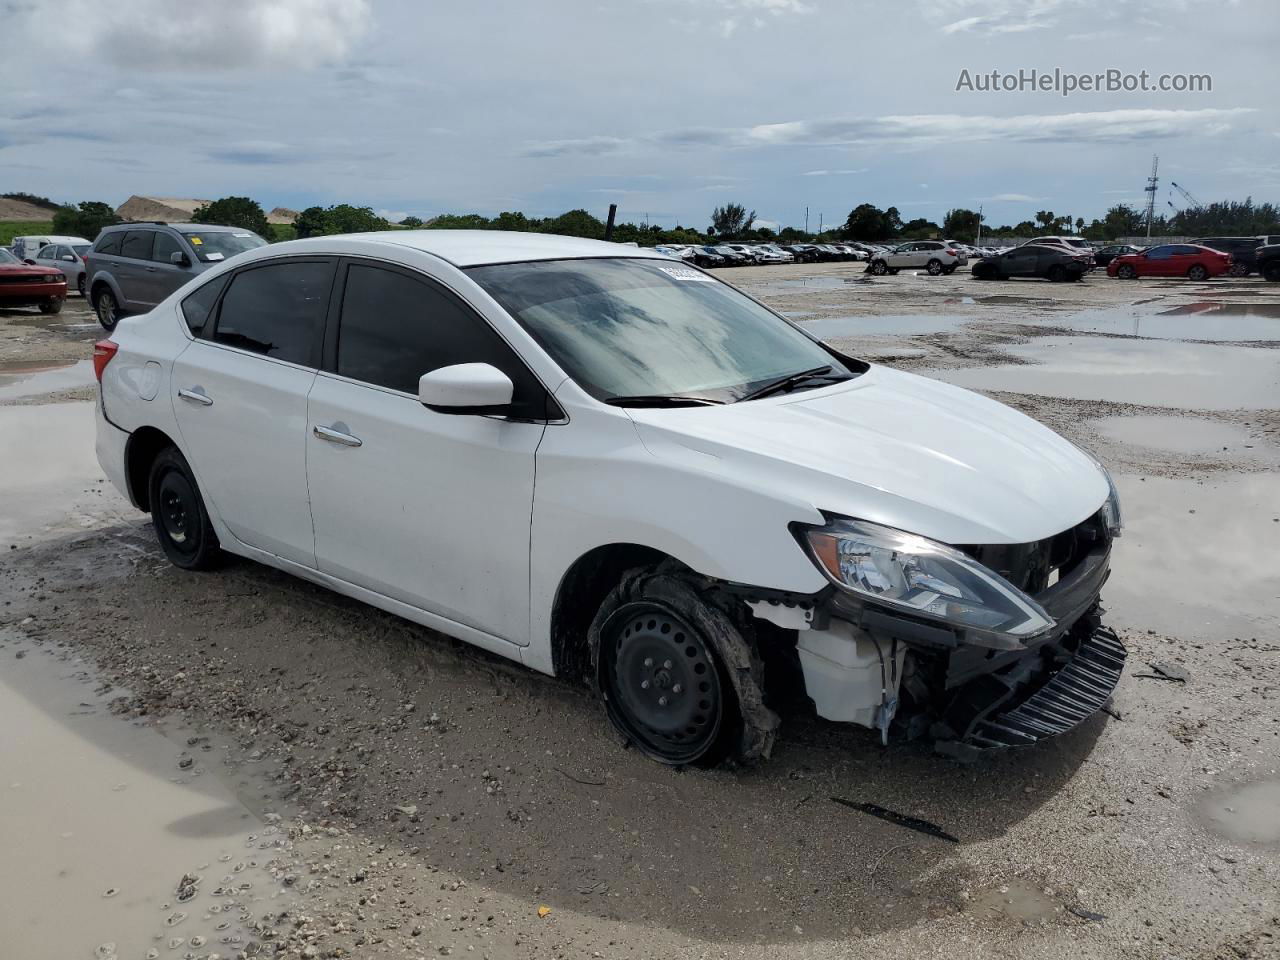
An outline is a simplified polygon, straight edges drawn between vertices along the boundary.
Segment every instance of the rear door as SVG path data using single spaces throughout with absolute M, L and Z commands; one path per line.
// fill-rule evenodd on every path
M 120 305 L 125 311 L 135 312 L 148 310 L 155 303 L 149 299 L 150 277 L 147 270 L 151 262 L 151 254 L 155 231 L 148 229 L 126 230 L 121 242 L 119 255 L 114 258 L 111 270 L 117 282 L 120 296 Z
M 306 473 L 307 396 L 316 376 L 335 267 L 335 258 L 315 257 L 274 260 L 252 264 L 232 275 L 210 317 L 194 327 L 200 334 L 175 360 L 173 376 L 175 412 L 182 436 L 182 446 L 210 507 L 240 542 L 312 568 L 316 561 Z M 189 295 L 194 316 L 207 309 L 205 284 Z
M 186 253 L 177 238 L 167 231 L 156 231 L 149 264 L 145 267 L 148 279 L 145 289 L 152 305 L 160 303 L 189 280 L 192 275 L 190 266 L 185 267 L 173 263 L 171 258 L 174 253 Z
M 338 324 L 310 397 L 307 466 L 319 570 L 491 635 L 523 645 L 528 643 L 529 541 L 534 489 L 534 454 L 546 428 L 547 397 L 540 384 L 488 322 L 446 287 L 413 270 L 354 258 L 340 268 Z M 510 417 L 438 413 L 418 403 L 418 377 L 439 367 L 468 362 L 489 362 L 512 377 L 516 409 Z

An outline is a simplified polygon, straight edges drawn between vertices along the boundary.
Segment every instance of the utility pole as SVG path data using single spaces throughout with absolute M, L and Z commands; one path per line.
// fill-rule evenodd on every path
M 809 208 L 810 207 L 806 206 L 805 211 L 805 234 L 808 235 L 809 233 Z
M 1151 173 L 1144 189 L 1148 196 L 1146 215 L 1146 235 L 1148 239 L 1151 237 L 1155 206 L 1156 194 L 1158 187 L 1158 155 L 1153 155 L 1153 161 Z
M 611 240 L 614 229 L 617 210 L 617 204 L 611 204 L 609 206 L 607 222 L 605 227 L 604 238 L 607 241 Z
M 820 217 L 819 236 L 824 232 L 824 222 L 823 215 L 824 214 L 820 213 Z
M 980 203 L 978 226 L 977 224 L 977 235 L 975 243 L 975 246 L 980 246 L 982 227 L 983 207 Z

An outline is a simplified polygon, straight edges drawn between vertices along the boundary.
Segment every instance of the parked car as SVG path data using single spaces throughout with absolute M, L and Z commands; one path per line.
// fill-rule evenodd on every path
M 764 262 L 763 257 L 754 247 L 738 243 L 722 245 L 748 259 L 750 263 L 755 264 Z
M 10 246 L 14 255 L 23 260 L 30 259 L 34 260 L 39 252 L 46 246 L 50 244 L 85 244 L 89 243 L 88 239 L 73 236 L 53 235 L 25 235 L 14 238 Z
M 1263 246 L 1275 245 L 1280 244 L 1280 235 L 1260 235 L 1257 238 Z
M 148 223 L 139 222 L 109 226 L 103 229 L 86 255 L 86 287 L 100 323 L 107 331 L 113 330 L 122 316 L 151 309 L 191 279 L 239 253 L 265 245 L 266 241 L 255 233 L 239 228 L 213 225 Z
M 711 248 L 716 253 L 724 258 L 727 266 L 746 266 L 755 263 L 755 258 L 736 249 L 727 245 L 718 245 Z
M 1271 282 L 1280 282 L 1280 237 L 1276 237 L 1278 243 L 1265 245 L 1257 248 L 1255 255 L 1257 268 L 1262 277 Z
M 37 306 L 41 313 L 52 314 L 60 312 L 67 294 L 66 278 L 57 268 L 27 263 L 5 250 L 0 250 L 0 309 L 29 306 Z
M 1124 666 L 1125 648 L 1099 620 L 1098 599 L 1121 522 L 1116 490 L 1098 461 L 1036 421 L 977 393 L 843 355 L 716 278 L 645 250 L 563 236 L 475 231 L 400 231 L 306 239 L 250 251 L 201 275 L 146 315 L 126 318 L 95 350 L 97 455 L 111 482 L 151 516 L 164 555 L 184 570 L 214 566 L 220 550 L 263 562 L 548 673 L 589 681 L 625 738 L 655 760 L 676 765 L 766 758 L 779 727 L 767 691 L 798 682 L 822 717 L 904 735 L 926 731 L 955 755 L 1032 744 L 1083 722 L 1108 700 Z
M 1096 250 L 1093 255 L 1095 264 L 1100 267 L 1105 267 L 1118 256 L 1140 252 L 1143 248 L 1128 244 L 1112 244 Z
M 762 263 L 790 263 L 795 261 L 794 255 L 773 243 L 755 244 L 753 250 Z
M 83 298 L 85 294 L 85 265 L 84 256 L 90 247 L 88 240 L 74 243 L 49 243 L 39 250 L 31 262 L 38 266 L 52 267 L 61 271 L 66 278 L 69 288 L 74 287 Z
M 1046 236 L 1027 241 L 1023 246 L 1032 245 L 1054 245 L 1063 246 L 1088 256 L 1089 267 L 1092 268 L 1095 264 L 1093 248 L 1088 241 L 1080 237 L 1072 236 Z
M 985 257 L 974 264 L 971 269 L 972 278 L 983 280 L 1018 278 L 1043 278 L 1055 282 L 1080 280 L 1090 267 L 1084 255 L 1055 245 L 1023 245 L 1000 255 Z
M 1189 244 L 1167 244 L 1153 247 L 1141 252 L 1117 257 L 1108 264 L 1107 271 L 1109 276 L 1127 279 L 1142 277 L 1185 277 L 1196 282 L 1228 273 L 1232 262 L 1230 255 L 1206 247 Z
M 724 266 L 728 263 L 727 259 L 712 248 L 707 246 L 695 246 L 691 248 L 694 262 L 699 266 L 705 268 L 711 268 Z
M 818 262 L 821 258 L 821 253 L 814 244 L 794 244 L 783 246 L 787 251 L 792 253 L 797 262 Z
M 1192 244 L 1208 247 L 1231 256 L 1232 262 L 1228 274 L 1233 277 L 1243 277 L 1256 270 L 1255 251 L 1261 244 L 1259 237 L 1211 237 L 1192 240 Z
M 867 270 L 876 275 L 895 274 L 901 269 L 914 268 L 925 268 L 930 275 L 949 274 L 954 272 L 957 267 L 965 264 L 967 260 L 962 253 L 940 241 L 914 241 L 901 244 L 888 253 L 872 257 Z

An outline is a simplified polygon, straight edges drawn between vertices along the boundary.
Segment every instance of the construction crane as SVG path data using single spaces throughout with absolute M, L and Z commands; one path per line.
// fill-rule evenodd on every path
M 1154 217 L 1156 196 L 1158 185 L 1158 155 L 1153 155 L 1153 162 L 1150 176 L 1144 189 L 1148 196 L 1145 215 L 1146 225 L 1146 235 L 1150 239 Z
M 1175 182 L 1171 181 L 1171 186 L 1185 199 L 1192 209 L 1200 208 L 1204 206 L 1197 198 L 1184 188 Z

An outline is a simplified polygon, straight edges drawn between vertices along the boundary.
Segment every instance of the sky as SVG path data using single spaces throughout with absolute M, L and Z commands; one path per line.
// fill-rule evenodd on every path
M 713 207 L 733 200 L 757 212 L 759 223 L 799 226 L 839 223 L 863 201 L 939 221 L 951 207 L 983 208 L 988 224 L 1016 223 L 1043 209 L 1091 220 L 1118 202 L 1142 206 L 1153 154 L 1160 154 L 1159 207 L 1187 204 L 1169 185 L 1172 179 L 1200 199 L 1280 200 L 1278 0 L 523 0 L 225 0 L 200 4 L 131 0 L 0 0 L 5 69 L 0 94 L 0 190 L 118 204 L 132 194 L 190 197 L 252 196 L 267 208 L 350 202 L 393 217 L 513 210 L 544 217 L 582 206 L 601 217 L 617 202 L 620 220 L 706 228 Z M 962 77 L 1030 72 L 1208 74 L 1210 91 L 1074 91 L 957 89 Z

